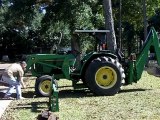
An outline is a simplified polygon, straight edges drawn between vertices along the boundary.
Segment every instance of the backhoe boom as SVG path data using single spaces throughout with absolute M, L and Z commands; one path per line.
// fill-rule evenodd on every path
M 148 60 L 149 51 L 151 46 L 153 46 L 155 51 L 156 58 L 159 66 L 160 64 L 160 46 L 158 36 L 155 29 L 152 27 L 147 37 L 145 44 L 144 44 L 142 49 L 138 55 L 137 58 L 134 56 L 130 57 L 133 59 L 130 59 L 128 73 L 128 81 L 126 81 L 127 84 L 131 84 L 132 82 L 136 82 L 140 79 L 145 66 Z M 137 59 L 134 59 L 135 58 Z

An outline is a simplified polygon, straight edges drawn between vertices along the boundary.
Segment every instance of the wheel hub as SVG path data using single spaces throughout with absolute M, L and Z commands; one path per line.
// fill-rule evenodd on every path
M 42 82 L 40 86 L 40 91 L 45 94 L 48 94 L 50 90 L 50 86 L 51 84 L 50 80 L 46 80 L 42 81 Z
M 103 77 L 104 81 L 106 79 L 107 81 L 107 75 L 103 75 Z
M 117 77 L 116 71 L 112 68 L 107 66 L 103 67 L 102 67 L 98 69 L 96 73 L 95 78 L 97 85 L 98 85 L 103 88 L 107 88 L 107 89 L 111 87 L 116 83 Z

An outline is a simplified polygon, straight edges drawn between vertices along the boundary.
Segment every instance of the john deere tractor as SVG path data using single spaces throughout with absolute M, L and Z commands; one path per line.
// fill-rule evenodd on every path
M 113 52 L 107 49 L 105 36 L 110 32 L 107 30 L 76 30 L 75 33 L 88 33 L 94 36 L 99 42 L 94 46 L 96 46 L 94 51 L 87 53 L 79 60 L 77 60 L 81 53 L 73 48 L 72 50 L 65 54 L 34 54 L 30 55 L 27 59 L 27 71 L 31 71 L 32 75 L 37 76 L 35 87 L 35 91 L 37 95 L 44 96 L 49 96 L 50 86 L 51 81 L 53 73 L 56 80 L 63 79 L 67 79 L 72 81 L 74 89 L 79 81 L 83 81 L 84 86 L 91 90 L 94 94 L 99 95 L 113 95 L 119 92 L 121 85 L 122 87 L 122 80 L 125 85 L 130 84 L 138 81 L 141 77 L 144 67 L 146 64 L 150 47 L 153 46 L 155 50 L 156 57 L 158 61 L 158 64 L 160 64 L 160 58 L 158 54 L 160 50 L 158 37 L 156 32 L 154 28 L 151 28 L 145 43 L 139 54 L 132 53 L 129 57 L 124 57 L 118 49 L 117 52 Z M 100 33 L 102 36 L 99 37 Z M 77 62 L 79 63 L 77 66 Z

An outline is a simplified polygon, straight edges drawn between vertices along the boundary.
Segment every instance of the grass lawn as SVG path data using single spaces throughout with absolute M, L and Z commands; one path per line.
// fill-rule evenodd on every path
M 160 78 L 152 76 L 144 72 L 142 78 L 138 83 L 126 86 L 123 86 L 120 92 L 114 96 L 95 96 L 88 91 L 80 90 L 73 91 L 72 87 L 70 87 L 71 83 L 70 81 L 62 80 L 59 81 L 60 90 L 59 95 L 59 101 L 60 111 L 56 113 L 59 116 L 60 120 L 120 120 L 118 119 L 127 120 L 138 120 L 142 119 L 147 120 L 160 120 Z M 47 109 L 48 98 L 34 98 L 34 82 L 33 78 L 29 78 L 28 82 L 29 86 L 26 90 L 23 90 L 23 95 L 29 99 L 23 100 L 13 101 L 8 108 L 2 118 L 2 120 L 36 120 L 37 115 L 41 112 L 41 110 Z

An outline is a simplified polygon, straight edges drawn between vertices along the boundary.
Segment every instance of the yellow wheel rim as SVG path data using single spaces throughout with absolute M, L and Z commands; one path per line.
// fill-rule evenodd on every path
M 42 94 L 50 95 L 49 94 L 51 85 L 51 81 L 49 80 L 45 80 L 41 82 L 40 86 L 40 90 Z
M 95 78 L 97 85 L 104 89 L 106 89 L 110 88 L 114 86 L 117 80 L 117 73 L 116 72 L 113 68 L 106 66 L 104 67 L 102 67 L 99 69 L 98 70 L 96 73 Z

